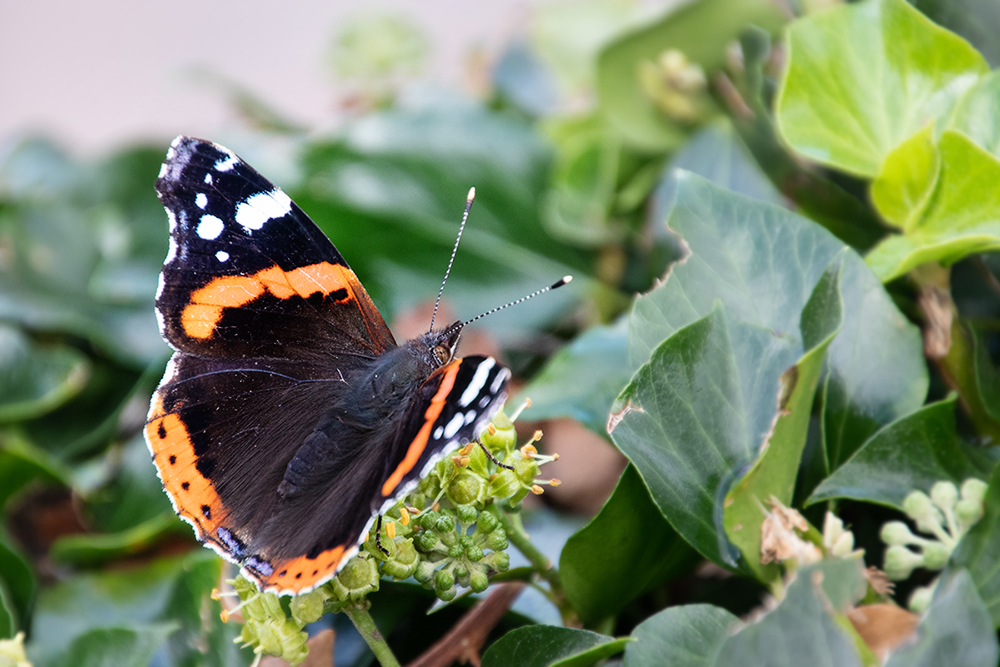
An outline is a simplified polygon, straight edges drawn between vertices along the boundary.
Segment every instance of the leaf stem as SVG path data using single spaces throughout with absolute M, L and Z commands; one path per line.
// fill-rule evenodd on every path
M 370 603 L 366 600 L 356 604 L 350 604 L 343 609 L 374 654 L 379 663 L 383 667 L 400 667 L 400 664 L 377 627 L 368 611 Z

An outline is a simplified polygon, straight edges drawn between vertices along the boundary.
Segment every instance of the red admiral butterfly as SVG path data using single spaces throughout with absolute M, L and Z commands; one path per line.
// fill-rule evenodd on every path
M 192 525 L 199 540 L 233 562 L 262 589 L 287 594 L 306 592 L 330 579 L 357 550 L 375 518 L 395 504 L 449 449 L 477 438 L 503 404 L 510 373 L 490 357 L 454 357 L 463 322 L 398 345 L 358 278 L 325 235 L 290 198 L 226 148 L 194 138 L 178 137 L 171 145 L 155 186 L 169 218 L 170 243 L 155 302 L 162 336 L 175 351 L 151 403 L 145 434 L 159 476 L 177 514 Z

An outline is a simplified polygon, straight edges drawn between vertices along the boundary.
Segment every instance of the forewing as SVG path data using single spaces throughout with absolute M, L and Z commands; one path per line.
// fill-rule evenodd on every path
M 287 195 L 226 148 L 194 138 L 178 137 L 172 144 L 155 185 L 170 222 L 170 247 L 162 272 L 156 303 L 163 337 L 177 350 L 208 357 L 233 359 L 250 358 L 316 359 L 318 355 L 373 357 L 395 345 L 391 333 L 361 283 L 326 236 Z

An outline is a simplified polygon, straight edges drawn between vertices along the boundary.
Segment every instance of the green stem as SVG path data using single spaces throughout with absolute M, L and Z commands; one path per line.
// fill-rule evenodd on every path
M 520 525 L 512 520 L 511 516 L 499 508 L 497 503 L 490 504 L 487 510 L 498 519 L 506 534 L 508 539 L 528 560 L 537 573 L 549 583 L 551 592 L 550 598 L 559 609 L 564 620 L 575 622 L 576 616 L 575 610 L 571 607 L 566 599 L 564 591 L 558 571 L 548 558 L 531 542 L 530 538 Z
M 377 627 L 368 611 L 370 604 L 366 601 L 356 605 L 348 605 L 344 610 L 372 651 L 382 667 L 400 667 L 400 664 Z

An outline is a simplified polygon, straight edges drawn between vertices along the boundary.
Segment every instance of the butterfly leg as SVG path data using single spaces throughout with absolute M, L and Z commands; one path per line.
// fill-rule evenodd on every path
M 376 546 L 384 555 L 388 557 L 390 556 L 390 552 L 382 545 L 380 537 L 381 536 L 382 520 L 382 516 L 383 515 L 379 514 L 377 519 L 376 536 L 375 535 Z
M 514 467 L 503 463 L 498 460 L 481 441 L 480 439 L 477 439 L 477 443 L 482 449 L 489 460 L 499 467 L 512 471 L 514 471 Z

